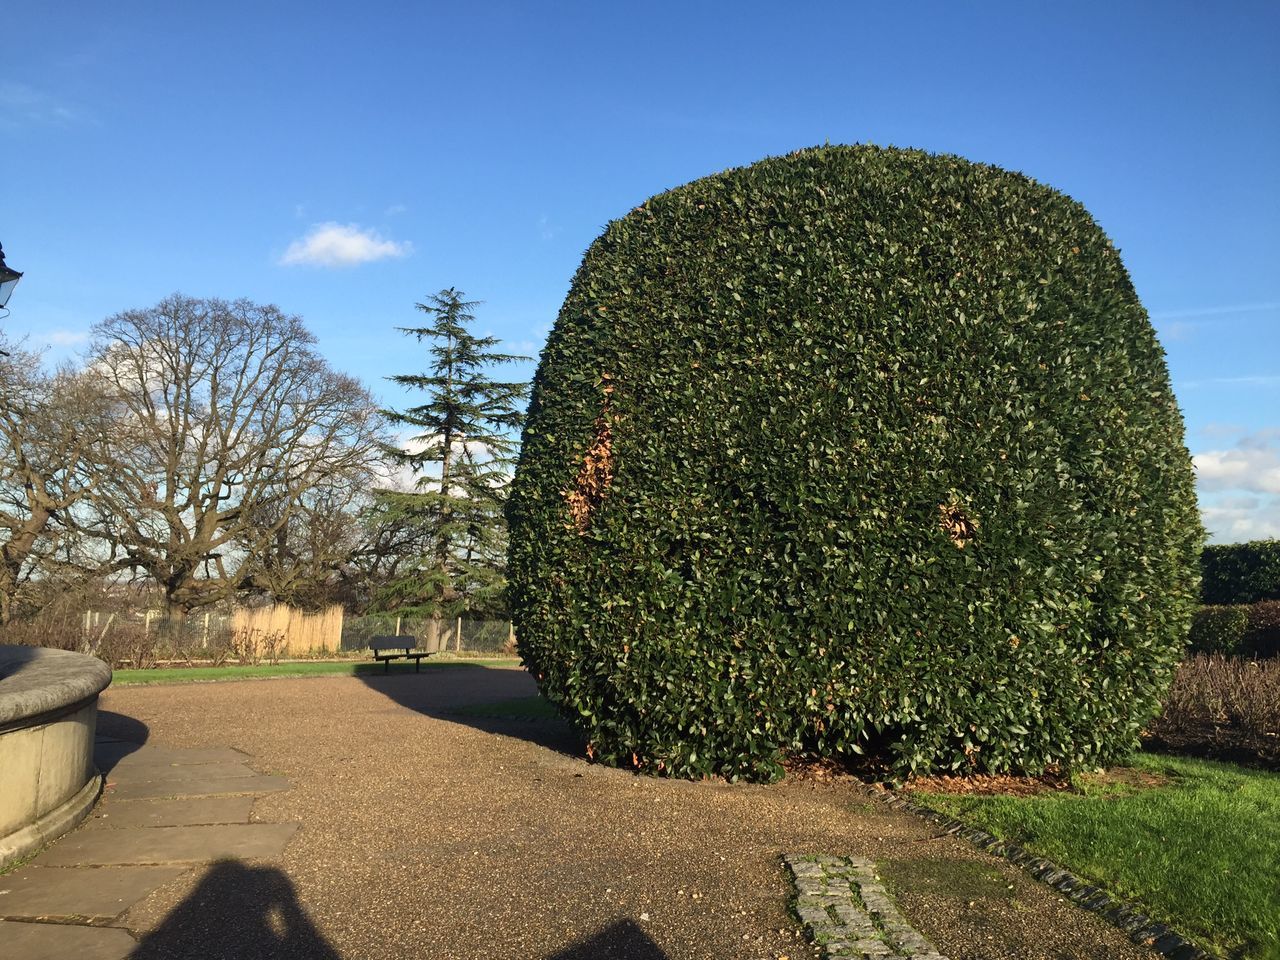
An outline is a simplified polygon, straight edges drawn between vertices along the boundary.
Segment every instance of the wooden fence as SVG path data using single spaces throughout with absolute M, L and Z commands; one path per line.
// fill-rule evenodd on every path
M 319 652 L 337 653 L 341 648 L 344 612 L 339 604 L 320 612 L 310 613 L 283 605 L 255 608 L 236 608 L 232 618 L 233 631 L 256 630 L 263 634 L 280 633 L 285 637 L 281 652 L 286 655 L 298 655 Z

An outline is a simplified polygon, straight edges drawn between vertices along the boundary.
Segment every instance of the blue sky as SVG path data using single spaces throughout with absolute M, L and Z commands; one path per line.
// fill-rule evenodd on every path
M 406 401 L 382 376 L 421 369 L 414 345 L 393 329 L 416 322 L 412 303 L 448 285 L 484 301 L 480 326 L 526 353 L 538 351 L 586 247 L 606 223 L 656 192 L 725 168 L 826 141 L 920 147 L 1020 170 L 1083 201 L 1117 243 L 1164 343 L 1198 467 L 1206 523 L 1219 541 L 1280 534 L 1280 3 L 1023 3 L 363 3 L 101 4 L 67 0 L 6 9 L 0 79 L 0 232 L 10 265 L 25 272 L 3 329 L 58 358 L 74 355 L 92 323 L 121 309 L 151 305 L 170 292 L 269 301 L 304 317 L 332 363 L 362 377 L 389 406 Z

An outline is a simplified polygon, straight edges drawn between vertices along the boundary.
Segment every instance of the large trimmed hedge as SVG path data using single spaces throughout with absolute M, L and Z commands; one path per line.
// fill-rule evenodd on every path
M 665 774 L 777 777 L 782 756 L 879 753 L 900 772 L 936 769 L 1022 770 L 1102 764 L 1128 750 L 1157 705 L 1184 646 L 1197 597 L 1200 529 L 1190 461 L 1161 349 L 1115 248 L 1078 202 L 1021 175 L 951 157 L 867 146 L 805 150 L 699 180 L 652 198 L 609 226 L 587 251 L 541 358 L 509 510 L 511 591 L 521 652 L 545 694 L 577 722 L 599 760 Z

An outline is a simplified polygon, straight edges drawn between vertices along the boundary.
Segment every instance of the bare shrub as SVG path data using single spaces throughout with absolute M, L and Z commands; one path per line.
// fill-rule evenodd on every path
M 93 638 L 90 652 L 107 662 L 114 669 L 126 668 L 149 669 L 155 667 L 163 648 L 162 640 L 139 625 L 125 623 L 107 627 L 98 637 Z
M 242 665 L 255 665 L 260 662 L 260 656 L 258 642 L 258 631 L 251 628 L 243 628 L 232 631 L 229 640 L 230 654 Z
M 280 631 L 265 631 L 254 628 L 241 628 L 232 632 L 228 641 L 229 655 L 235 657 L 241 665 L 258 665 L 265 657 L 271 665 L 277 664 L 286 644 L 286 635 Z
M 260 645 L 261 655 L 272 665 L 278 664 L 281 652 L 286 647 L 286 634 L 281 631 L 265 631 L 260 638 Z
M 0 645 L 15 645 L 52 648 L 79 651 L 84 649 L 86 639 L 79 625 L 61 620 L 55 620 L 46 622 L 20 622 L 16 621 L 0 627 Z
M 1153 726 L 1153 731 L 1160 735 L 1178 734 L 1205 727 L 1236 730 L 1266 737 L 1280 737 L 1280 660 L 1265 660 L 1197 654 L 1188 658 L 1179 667 L 1160 716 Z
M 230 632 L 221 631 L 211 639 L 208 645 L 203 651 L 204 657 L 212 667 L 223 667 L 233 654 L 233 649 Z

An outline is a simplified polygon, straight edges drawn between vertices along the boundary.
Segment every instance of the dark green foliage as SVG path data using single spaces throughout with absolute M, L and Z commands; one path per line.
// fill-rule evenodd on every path
M 1253 603 L 1259 600 L 1280 600 L 1280 540 L 1271 539 L 1235 544 L 1206 546 L 1201 557 L 1203 602 L 1210 605 Z
M 1263 658 L 1270 658 L 1280 656 L 1280 601 L 1267 600 L 1249 605 L 1247 629 L 1242 640 L 1242 650 L 1247 655 Z
M 528 392 L 528 383 L 494 381 L 487 374 L 491 367 L 529 358 L 495 352 L 498 339 L 470 334 L 476 303 L 465 301 L 460 291 L 449 288 L 415 306 L 431 318 L 427 326 L 400 329 L 428 344 L 429 366 L 425 373 L 390 376 L 394 383 L 426 394 L 421 403 L 403 411 L 383 411 L 392 424 L 416 431 L 405 448 L 387 448 L 388 455 L 419 474 L 413 491 L 378 490 L 368 522 L 379 535 L 412 550 L 411 559 L 397 565 L 374 600 L 373 608 L 434 617 L 500 608 L 505 588 L 506 529 L 502 511 L 516 447 L 513 432 L 522 426 L 525 415 L 519 408 Z
M 1025 770 L 1102 764 L 1129 750 L 1155 710 L 1184 647 L 1198 591 L 1200 528 L 1190 460 L 1161 349 L 1115 249 L 1079 203 L 1020 175 L 950 157 L 868 147 L 812 149 L 706 178 L 652 198 L 610 226 L 586 253 L 541 359 L 509 512 L 511 593 L 520 648 L 546 696 L 574 718 L 600 760 L 666 774 L 775 778 L 782 756 L 878 753 L 898 770 Z
M 1280 656 L 1280 601 L 1260 601 L 1253 604 L 1215 605 L 1202 606 L 1196 613 L 1190 629 L 1190 651 L 1197 653 L 1266 658 Z
M 1237 655 L 1242 653 L 1242 644 L 1249 621 L 1249 607 L 1242 605 L 1202 606 L 1196 613 L 1190 629 L 1190 650 L 1195 653 Z

